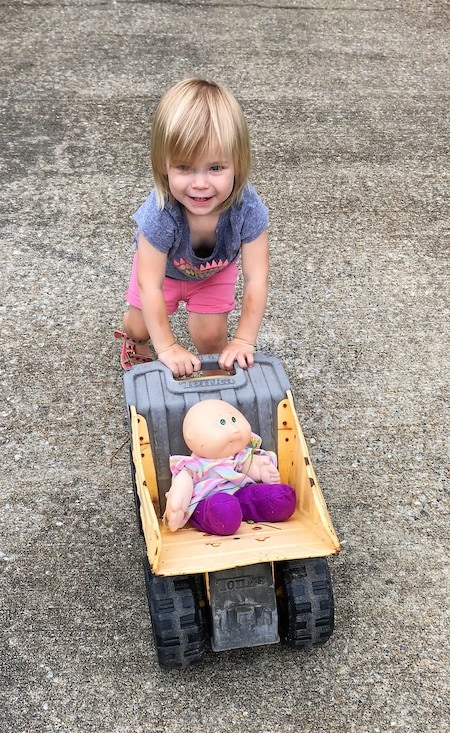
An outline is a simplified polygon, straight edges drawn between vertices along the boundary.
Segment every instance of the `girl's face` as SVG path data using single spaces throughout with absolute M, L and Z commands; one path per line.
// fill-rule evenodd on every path
M 231 195 L 234 185 L 234 166 L 232 160 L 224 159 L 213 150 L 209 155 L 190 164 L 181 164 L 173 167 L 168 161 L 167 166 L 168 185 L 172 196 L 192 214 L 198 216 L 204 216 L 215 212 L 227 199 Z

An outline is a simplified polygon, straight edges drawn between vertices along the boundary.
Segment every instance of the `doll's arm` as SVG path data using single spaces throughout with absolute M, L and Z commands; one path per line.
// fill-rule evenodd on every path
M 252 479 L 257 482 L 270 483 L 280 483 L 280 475 L 278 470 L 267 455 L 251 455 L 245 462 L 243 466 L 243 472 L 247 474 Z
M 165 522 L 173 533 L 185 524 L 187 509 L 192 497 L 194 485 L 191 473 L 188 469 L 184 468 L 173 478 L 170 490 L 166 494 L 166 508 L 164 516 Z

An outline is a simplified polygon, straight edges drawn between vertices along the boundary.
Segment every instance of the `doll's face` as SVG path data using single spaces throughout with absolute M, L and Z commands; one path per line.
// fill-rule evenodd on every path
M 211 399 L 202 401 L 194 405 L 187 413 L 183 425 L 183 433 L 185 441 L 191 451 L 200 457 L 209 458 L 223 458 L 234 455 L 247 446 L 251 436 L 251 426 L 243 415 L 233 406 L 224 401 Z

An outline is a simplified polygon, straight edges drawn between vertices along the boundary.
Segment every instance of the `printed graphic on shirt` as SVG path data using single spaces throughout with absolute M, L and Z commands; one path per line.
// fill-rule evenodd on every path
M 208 262 L 199 266 L 194 265 L 182 258 L 175 260 L 173 262 L 174 267 L 188 276 L 197 279 L 204 279 L 226 268 L 229 264 L 228 259 L 216 261 Z

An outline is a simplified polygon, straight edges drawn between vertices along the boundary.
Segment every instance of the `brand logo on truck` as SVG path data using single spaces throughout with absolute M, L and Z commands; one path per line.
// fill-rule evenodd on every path
M 226 377 L 220 378 L 216 377 L 213 379 L 189 380 L 181 383 L 184 389 L 196 389 L 201 388 L 207 386 L 212 386 L 229 385 L 235 383 L 233 377 Z
M 243 589 L 253 588 L 267 584 L 266 578 L 262 576 L 242 576 L 240 577 L 219 579 L 216 583 L 217 589 L 221 592 L 229 592 L 235 590 L 245 590 Z

